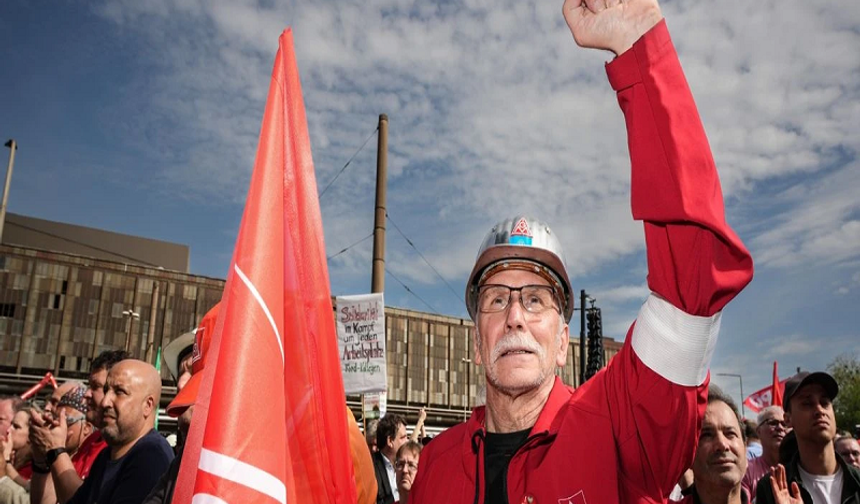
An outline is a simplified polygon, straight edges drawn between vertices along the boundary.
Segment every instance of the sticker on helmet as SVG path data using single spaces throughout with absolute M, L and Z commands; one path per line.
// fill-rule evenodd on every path
M 510 243 L 520 245 L 532 245 L 532 235 L 527 221 L 525 218 L 521 218 L 515 225 L 510 235 Z

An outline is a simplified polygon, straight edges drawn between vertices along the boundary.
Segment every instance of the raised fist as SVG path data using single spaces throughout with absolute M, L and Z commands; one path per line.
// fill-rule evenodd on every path
M 565 0 L 563 7 L 563 14 L 577 44 L 582 47 L 610 50 L 619 55 L 626 51 L 637 40 L 661 20 L 662 16 L 657 0 Z

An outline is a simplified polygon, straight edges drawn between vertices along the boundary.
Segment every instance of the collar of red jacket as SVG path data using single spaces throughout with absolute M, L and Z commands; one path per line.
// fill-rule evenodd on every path
M 537 420 L 530 433 L 530 437 L 542 432 L 546 432 L 551 435 L 558 431 L 559 422 L 556 421 L 560 410 L 569 402 L 573 392 L 556 376 L 548 398 Z M 464 462 L 467 466 L 467 472 L 474 472 L 474 466 L 470 467 L 474 462 L 465 462 L 475 455 L 481 455 L 473 450 L 472 439 L 476 434 L 481 433 L 481 438 L 486 432 L 484 425 L 486 417 L 486 406 L 481 406 L 474 409 L 466 425 L 463 447 Z

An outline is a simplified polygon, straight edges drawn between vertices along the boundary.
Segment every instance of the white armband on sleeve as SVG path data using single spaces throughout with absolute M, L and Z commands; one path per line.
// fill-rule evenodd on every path
M 652 293 L 641 308 L 633 330 L 631 344 L 636 355 L 646 366 L 673 383 L 686 386 L 697 386 L 703 383 L 707 375 L 720 327 L 721 312 L 709 317 L 696 316 L 686 313 L 658 295 Z

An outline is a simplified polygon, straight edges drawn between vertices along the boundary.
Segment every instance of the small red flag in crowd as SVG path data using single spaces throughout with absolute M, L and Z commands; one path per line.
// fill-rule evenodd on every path
M 250 188 L 199 393 L 172 503 L 275 502 L 354 503 L 356 499 L 344 406 L 344 392 L 337 347 L 320 211 L 306 119 L 290 29 L 280 37 Z
M 777 361 L 774 361 L 773 368 L 772 393 L 772 398 L 771 405 L 782 406 L 783 404 L 783 396 L 784 384 L 780 384 L 778 376 L 778 370 Z
M 773 367 L 773 380 L 772 384 L 749 395 L 744 401 L 745 407 L 754 413 L 757 413 L 766 407 L 773 405 L 778 405 L 782 407 L 785 384 L 788 379 L 780 381 L 778 377 L 777 362 L 775 361 Z

